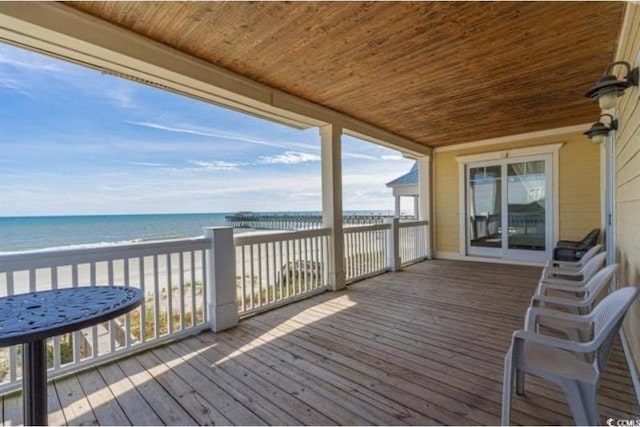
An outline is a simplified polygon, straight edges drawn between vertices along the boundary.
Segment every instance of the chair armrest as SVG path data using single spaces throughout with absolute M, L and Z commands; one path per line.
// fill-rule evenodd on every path
M 571 280 L 554 277 L 547 277 L 540 280 L 540 283 L 543 283 L 557 285 L 564 285 L 569 286 L 580 287 L 584 286 L 585 283 L 581 280 Z
M 558 248 L 573 249 L 577 248 L 582 245 L 582 241 L 571 241 L 561 240 L 556 243 L 555 247 Z
M 544 271 L 553 274 L 557 274 L 574 275 L 581 274 L 580 270 L 582 266 L 578 265 L 573 266 L 569 265 L 568 266 L 562 265 L 557 265 L 549 264 L 544 267 Z M 554 262 L 558 264 L 558 261 Z
M 577 255 L 578 249 L 574 248 L 570 248 L 556 247 L 553 251 L 553 259 L 555 260 L 569 262 L 573 262 L 577 261 Z
M 537 307 L 531 307 L 526 311 L 525 322 L 525 330 L 530 330 L 536 324 L 538 317 L 544 316 L 553 319 L 562 320 L 575 323 L 583 324 L 588 327 L 592 323 L 590 315 L 580 315 L 562 312 L 560 311 Z
M 552 279 L 557 279 L 577 281 L 584 281 L 584 275 L 582 272 L 556 268 L 546 268 L 543 273 L 543 280 Z
M 556 348 L 577 353 L 587 353 L 595 351 L 591 342 L 583 343 L 537 334 L 536 333 L 522 330 L 518 330 L 513 333 L 512 337 L 515 347 L 516 341 L 531 342 L 547 346 L 548 347 Z
M 572 271 L 578 271 L 582 267 L 577 260 L 574 262 L 570 261 L 548 260 L 544 268 L 547 269 L 562 269 Z
M 586 291 L 585 286 L 572 285 L 556 284 L 544 282 L 540 282 L 538 287 L 536 295 L 546 295 L 546 291 L 549 290 L 567 292 L 575 295 L 577 293 L 583 294 Z
M 551 304 L 574 308 L 582 308 L 589 307 L 592 301 L 577 298 L 575 299 L 559 297 L 555 297 L 543 295 L 536 295 L 532 297 L 531 307 L 541 307 L 541 303 L 544 304 Z

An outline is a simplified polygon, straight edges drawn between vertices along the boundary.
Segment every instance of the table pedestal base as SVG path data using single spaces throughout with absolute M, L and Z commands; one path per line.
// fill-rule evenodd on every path
M 35 425 L 40 426 L 47 425 L 48 416 L 47 376 L 46 345 L 44 339 L 23 344 L 23 409 L 24 425 Z

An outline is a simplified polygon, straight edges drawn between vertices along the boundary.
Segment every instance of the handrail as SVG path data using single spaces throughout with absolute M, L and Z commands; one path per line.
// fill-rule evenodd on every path
M 74 263 L 81 262 L 107 261 L 111 259 L 120 259 L 154 255 L 161 253 L 208 249 L 208 239 L 202 236 L 190 238 L 127 243 L 102 246 L 76 247 L 62 248 L 50 250 L 38 250 L 0 254 L 0 272 L 14 271 L 30 269 L 48 268 L 60 265 L 66 259 L 71 259 Z
M 384 223 L 386 224 L 363 225 L 357 225 L 345 227 L 343 229 L 344 233 L 346 234 L 371 231 L 386 230 L 391 229 L 391 224 Z
M 313 229 L 281 232 L 274 233 L 264 232 L 257 234 L 252 233 L 250 234 L 242 234 L 234 237 L 234 246 L 240 246 L 252 244 L 277 242 L 296 239 L 328 236 L 332 233 L 330 228 L 317 228 Z
M 415 221 L 399 222 L 399 228 L 403 228 L 419 226 L 425 226 L 429 224 L 429 220 L 419 220 Z

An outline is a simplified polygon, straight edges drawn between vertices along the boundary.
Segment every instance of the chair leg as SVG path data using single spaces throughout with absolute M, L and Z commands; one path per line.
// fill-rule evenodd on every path
M 524 396 L 525 372 L 520 369 L 516 369 L 515 371 L 516 373 L 515 378 L 516 390 L 516 394 L 520 396 Z
M 512 376 L 513 372 L 512 353 L 512 349 L 510 349 L 505 356 L 504 364 L 503 383 L 502 409 L 501 418 L 501 425 L 506 426 L 510 425 L 510 415 L 511 397 L 513 381 Z
M 580 388 L 576 381 L 568 381 L 562 384 L 562 385 L 574 419 L 575 424 L 579 426 L 586 425 L 590 425 L 590 421 Z
M 578 386 L 580 390 L 583 402 L 589 419 L 588 424 L 594 426 L 601 425 L 598 406 L 597 397 L 597 386 L 593 384 L 579 383 Z

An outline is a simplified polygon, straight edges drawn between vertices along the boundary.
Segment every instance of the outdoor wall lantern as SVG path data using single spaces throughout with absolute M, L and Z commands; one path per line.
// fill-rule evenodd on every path
M 617 61 L 608 66 L 603 76 L 598 81 L 584 96 L 598 101 L 599 105 L 602 110 L 608 110 L 615 107 L 617 102 L 617 98 L 623 95 L 626 89 L 631 86 L 638 86 L 640 72 L 638 66 L 632 69 L 630 63 L 623 61 Z M 617 65 L 621 65 L 625 66 L 627 73 L 623 80 L 619 80 L 612 73 L 612 69 Z
M 583 133 L 594 143 L 599 144 L 603 143 L 611 130 L 618 130 L 618 120 L 614 119 L 613 115 L 607 114 L 603 114 L 598 117 L 598 121 L 593 124 L 589 130 Z M 609 126 L 605 125 L 600 119 L 604 117 L 609 117 L 610 122 Z

